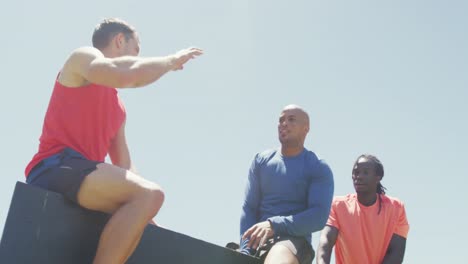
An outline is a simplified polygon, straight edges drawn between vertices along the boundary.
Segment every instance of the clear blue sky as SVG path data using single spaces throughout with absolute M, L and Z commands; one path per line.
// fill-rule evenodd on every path
M 187 65 L 184 71 L 171 73 L 146 88 L 120 91 L 128 112 L 127 133 L 133 159 L 141 174 L 163 186 L 167 195 L 166 203 L 156 220 L 170 229 L 220 245 L 238 239 L 238 222 L 248 168 L 254 153 L 278 146 L 276 130 L 277 118 L 283 106 L 293 103 L 303 106 L 311 116 L 311 131 L 306 141 L 307 147 L 326 159 L 335 173 L 335 196 L 353 192 L 350 171 L 355 158 L 362 153 L 373 153 L 381 159 L 385 167 L 384 185 L 389 195 L 398 197 L 405 202 L 410 226 L 405 263 L 460 263 L 464 258 L 466 230 L 460 227 L 468 222 L 465 190 L 468 183 L 467 148 L 468 48 L 468 3 L 464 1 L 252 1 L 242 0 L 220 1 L 81 1 L 77 3 L 45 0 L 41 1 L 10 1 L 0 9 L 2 62 L 0 68 L 2 74 L 0 158 L 4 170 L 0 179 L 0 229 L 4 225 L 15 181 L 24 181 L 23 169 L 37 149 L 43 119 L 55 77 L 69 53 L 78 46 L 89 45 L 93 27 L 104 17 L 122 17 L 139 30 L 143 56 L 161 56 L 192 45 L 203 48 L 206 54 Z M 319 233 L 315 233 L 312 245 L 317 246 Z

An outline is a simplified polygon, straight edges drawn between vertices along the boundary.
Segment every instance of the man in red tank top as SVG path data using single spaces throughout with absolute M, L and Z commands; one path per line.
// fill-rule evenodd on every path
M 73 51 L 65 63 L 56 81 L 46 114 L 38 151 L 26 168 L 26 181 L 30 184 L 58 192 L 85 208 L 112 214 L 101 235 L 94 261 L 95 264 L 124 263 L 135 249 L 146 226 L 158 212 L 164 200 L 164 194 L 161 187 L 137 174 L 133 168 L 125 136 L 125 109 L 117 93 L 117 88 L 143 87 L 155 81 L 165 74 L 171 71 L 181 70 L 188 61 L 202 54 L 202 50 L 195 48 L 184 49 L 174 54 L 164 57 L 139 57 L 139 39 L 136 30 L 125 21 L 118 19 L 106 19 L 96 26 L 92 39 L 93 47 L 82 47 Z M 113 164 L 103 162 L 108 154 Z

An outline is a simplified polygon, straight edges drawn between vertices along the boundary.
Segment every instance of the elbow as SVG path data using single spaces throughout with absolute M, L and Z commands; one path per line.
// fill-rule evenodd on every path
M 311 228 L 311 233 L 314 232 L 316 232 L 322 230 L 325 226 L 327 222 L 329 215 L 330 210 L 327 208 L 322 208 L 321 212 L 320 213 L 316 215 L 315 222 L 315 223 Z
M 257 206 L 249 200 L 247 198 L 242 204 L 242 212 L 245 214 L 255 214 L 257 210 Z
M 128 68 L 115 68 L 111 75 L 111 79 L 112 79 L 114 83 L 113 87 L 120 88 L 129 88 L 140 87 L 144 85 L 145 84 L 141 84 L 143 73 L 140 71 L 142 70 L 137 67 L 132 67 Z
M 318 221 L 319 229 L 319 230 L 323 229 L 323 228 L 326 224 L 327 221 L 329 217 L 329 210 L 324 210 L 324 212 L 321 216 L 321 218 L 320 216 Z
M 140 87 L 139 84 L 139 80 L 137 74 L 134 73 L 136 72 L 130 71 L 121 71 L 123 72 L 119 72 L 115 78 L 116 83 L 115 87 L 121 88 L 125 88 Z
M 241 219 L 244 219 L 253 214 L 253 211 L 251 207 L 250 207 L 245 203 L 244 203 L 241 208 Z
M 248 211 L 252 211 L 253 209 L 253 207 L 252 206 L 248 206 L 250 205 L 245 201 L 242 205 L 242 211 L 244 212 Z
M 317 221 L 313 227 L 309 230 L 307 230 L 311 233 L 317 232 L 322 230 L 325 227 L 327 219 L 317 219 Z

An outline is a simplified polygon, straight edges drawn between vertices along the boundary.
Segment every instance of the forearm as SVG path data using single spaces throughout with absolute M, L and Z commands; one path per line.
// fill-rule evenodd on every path
M 257 223 L 257 220 L 255 210 L 254 210 L 246 205 L 244 205 L 241 216 L 240 225 L 240 248 L 241 252 L 251 254 L 250 249 L 247 245 L 249 239 L 242 239 L 244 232 Z
M 129 156 L 120 155 L 116 153 L 114 153 L 109 155 L 111 159 L 112 164 L 121 168 L 132 171 L 132 163 Z
M 110 159 L 112 160 L 112 164 L 119 167 L 132 172 L 133 173 L 138 174 L 138 172 L 135 166 L 130 159 L 116 160 L 114 160 Z
M 118 72 L 121 72 L 123 80 L 123 86 L 118 88 L 139 87 L 147 85 L 153 83 L 169 71 L 173 70 L 173 66 L 174 56 L 144 58 L 127 56 L 113 59 L 113 63 L 117 69 Z
M 333 247 L 335 246 L 338 235 L 338 229 L 335 227 L 327 224 L 321 232 L 317 253 L 317 264 L 329 264 L 330 262 Z
M 386 255 L 382 263 L 383 264 L 399 264 L 403 262 L 403 258 L 394 254 L 390 254 L 392 255 Z
M 317 264 L 329 264 L 330 262 L 332 250 L 332 246 L 326 244 L 324 245 L 320 245 L 317 250 L 317 260 L 316 258 Z
M 299 213 L 295 215 L 285 216 L 276 216 L 269 218 L 270 221 L 276 234 L 286 234 L 296 236 L 304 236 L 309 235 L 314 232 L 319 231 L 323 228 L 326 222 L 328 217 L 329 211 L 328 207 L 315 207 Z
M 391 250 L 389 251 L 388 251 L 384 258 L 384 259 L 382 262 L 382 264 L 398 264 L 403 263 L 404 252 L 398 252 L 395 250 Z
M 393 234 L 385 256 L 382 262 L 382 264 L 398 264 L 403 262 L 404 254 L 405 254 L 406 242 L 406 238 L 396 234 Z
M 137 173 L 133 167 L 128 146 L 127 145 L 125 134 L 125 121 L 121 126 L 116 136 L 112 141 L 109 150 L 109 156 L 112 162 L 112 164 L 121 168 L 132 171 L 132 172 Z
M 257 218 L 256 220 L 255 213 L 250 209 L 243 209 L 241 216 L 240 225 L 240 233 L 241 235 L 248 229 L 252 226 L 257 223 Z

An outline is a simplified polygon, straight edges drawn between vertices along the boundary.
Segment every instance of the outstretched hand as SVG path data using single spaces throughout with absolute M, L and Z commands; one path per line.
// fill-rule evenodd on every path
M 246 231 L 243 235 L 242 239 L 249 239 L 248 246 L 249 247 L 254 249 L 258 249 L 259 246 L 263 246 L 268 240 L 274 236 L 274 231 L 269 221 L 263 221 L 265 222 L 261 222 L 254 225 Z
M 173 55 L 171 55 L 172 59 L 171 63 L 172 65 L 172 70 L 174 71 L 183 69 L 185 63 L 189 61 L 190 59 L 194 59 L 197 56 L 199 56 L 203 54 L 203 50 L 199 49 L 200 48 L 190 47 L 192 48 L 183 49 L 179 51 Z

